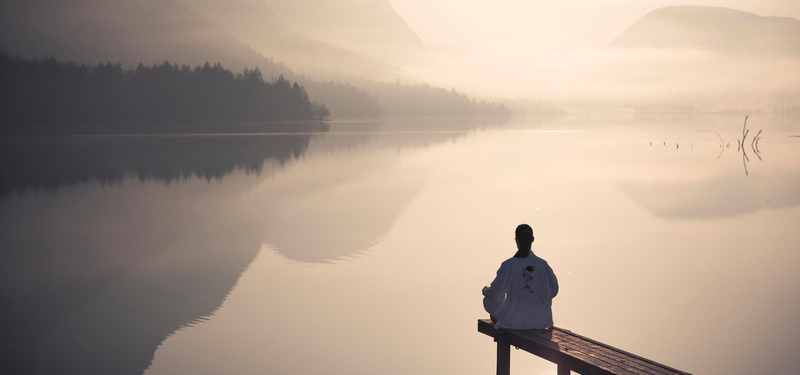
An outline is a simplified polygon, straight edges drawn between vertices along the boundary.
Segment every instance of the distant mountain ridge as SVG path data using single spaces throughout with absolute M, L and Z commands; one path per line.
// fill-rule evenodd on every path
M 402 77 L 396 67 L 323 42 L 304 34 L 302 28 L 293 28 L 288 25 L 270 9 L 263 0 L 177 0 L 190 10 L 210 20 L 238 39 L 261 53 L 291 66 L 294 71 L 313 76 L 317 79 L 341 79 L 350 76 L 386 80 L 394 80 Z
M 7 49 L 6 53 L 28 57 L 47 57 L 54 55 L 60 59 L 92 63 L 105 61 L 118 62 L 130 68 L 141 62 L 148 64 L 159 63 L 165 60 L 192 65 L 218 62 L 235 71 L 258 66 L 266 76 L 288 74 L 291 70 L 266 58 L 232 36 L 210 21 L 199 16 L 174 0 L 146 0 L 124 1 L 84 0 L 61 1 L 55 0 L 6 0 L 0 3 L 0 47 Z
M 271 81 L 281 76 L 304 86 L 311 99 L 326 105 L 333 117 L 376 117 L 382 115 L 430 115 L 445 116 L 510 114 L 506 107 L 474 100 L 461 93 L 419 83 L 403 84 L 387 84 L 387 80 L 411 82 L 395 64 L 425 56 L 425 46 L 387 0 L 71 0 L 7 0 L 0 3 L 0 51 L 12 56 L 47 58 L 52 56 L 61 61 L 73 61 L 79 63 L 118 62 L 125 68 L 164 62 L 191 66 L 220 63 L 227 69 L 234 71 L 258 67 L 266 80 Z M 291 60 L 291 68 L 264 56 L 274 56 L 280 61 Z M 270 9 L 273 2 L 283 14 Z
M 800 57 L 800 20 L 782 17 L 764 17 L 751 13 L 727 8 L 703 6 L 670 6 L 654 10 L 637 21 L 610 43 L 609 47 L 634 48 L 685 48 L 707 50 L 719 53 L 776 56 L 789 56 Z
M 412 62 L 425 58 L 426 53 L 424 44 L 417 34 L 395 10 L 389 0 L 265 0 L 268 7 L 284 21 L 296 30 L 331 45 L 345 49 L 392 64 L 400 64 Z
M 220 63 L 226 68 L 238 72 L 247 67 L 260 69 L 265 79 L 270 80 L 282 76 L 328 95 L 311 97 L 314 101 L 344 103 L 330 108 L 335 116 L 342 106 L 368 109 L 357 114 L 379 115 L 375 100 L 352 87 L 316 82 L 307 76 L 299 76 L 291 69 L 264 56 L 233 36 L 216 23 L 189 9 L 176 0 L 74 0 L 70 1 L 50 0 L 7 0 L 0 3 L 0 49 L 12 56 L 18 55 L 25 58 L 54 56 L 61 61 L 74 61 L 79 63 L 118 62 L 125 68 L 134 68 L 141 62 L 147 65 L 165 62 L 199 66 L 207 63 Z

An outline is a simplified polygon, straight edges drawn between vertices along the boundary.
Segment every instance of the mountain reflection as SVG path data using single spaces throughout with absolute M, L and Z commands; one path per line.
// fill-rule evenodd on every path
M 1 139 L 0 158 L 4 172 L 0 181 L 0 238 L 4 238 L 0 259 L 0 332 L 3 336 L 0 359 L 5 370 L 15 374 L 139 374 L 147 369 L 159 344 L 171 333 L 216 311 L 265 242 L 271 244 L 287 258 L 309 263 L 337 259 L 365 250 L 381 238 L 426 183 L 421 172 L 401 166 L 395 150 L 428 146 L 458 138 L 488 123 L 456 121 L 437 133 L 402 127 L 401 123 L 362 123 L 333 135 L 321 124 L 295 124 L 291 132 L 284 129 L 270 134 L 93 136 Z M 253 173 L 269 173 L 268 166 L 280 168 L 279 178 L 264 179 Z M 381 136 L 388 129 L 402 134 Z
M 424 118 L 411 120 L 396 118 L 377 123 L 358 123 L 342 124 L 323 138 L 315 139 L 305 156 L 323 154 L 311 165 L 296 166 L 282 174 L 280 186 L 270 189 L 268 194 L 277 202 L 271 209 L 269 217 L 263 220 L 266 224 L 265 241 L 286 258 L 301 262 L 328 262 L 357 254 L 381 242 L 402 212 L 424 188 L 426 181 L 425 172 L 402 165 L 398 152 L 404 150 L 429 147 L 444 142 L 455 141 L 476 130 L 505 126 L 508 118 Z M 340 151 L 357 148 L 361 158 Z
M 270 214 L 263 221 L 265 228 L 264 241 L 286 258 L 302 262 L 326 262 L 350 256 L 368 249 L 381 241 L 404 210 L 423 189 L 426 181 L 424 172 L 416 168 L 404 166 L 396 152 L 385 150 L 371 150 L 367 147 L 358 154 L 367 153 L 368 157 L 354 157 L 350 155 L 327 154 L 313 162 L 295 166 L 281 174 L 280 184 L 265 184 L 263 195 L 271 197 Z
M 661 181 L 644 183 L 640 182 L 628 182 L 620 185 L 620 190 L 635 202 L 653 215 L 670 219 L 708 219 L 729 217 L 756 212 L 763 209 L 792 207 L 800 204 L 800 193 L 797 188 L 800 184 L 800 173 L 789 174 L 782 170 L 782 173 L 771 172 L 760 175 L 758 179 L 743 180 L 736 174 L 727 174 L 701 181 Z
M 782 134 L 770 134 L 772 140 L 766 150 L 768 157 L 762 158 L 762 150 L 759 145 L 762 133 L 761 129 L 748 138 L 749 128 L 742 133 L 721 135 L 715 132 L 698 132 L 692 143 L 692 151 L 681 153 L 671 146 L 668 153 L 660 153 L 664 148 L 660 145 L 650 146 L 650 155 L 624 162 L 639 166 L 648 165 L 647 173 L 632 174 L 623 178 L 616 185 L 623 194 L 652 215 L 666 219 L 687 220 L 721 219 L 754 213 L 762 210 L 788 208 L 800 205 L 800 174 L 796 163 L 786 162 L 795 158 L 797 150 L 790 142 L 785 142 Z M 713 134 L 717 139 L 709 142 L 709 133 Z
M 236 169 L 259 173 L 269 161 L 281 165 L 304 154 L 314 133 L 326 131 L 326 125 L 309 123 L 274 129 L 283 134 L 264 135 L 61 137 L 3 140 L 0 157 L 2 163 L 0 232 L 4 241 L 0 260 L 1 290 L 4 309 L 0 309 L 0 330 L 3 336 L 3 369 L 16 374 L 139 374 L 147 367 L 159 342 L 184 324 L 216 310 L 245 268 L 256 255 L 262 240 L 258 229 L 223 209 L 222 202 L 231 198 L 214 192 L 204 180 L 221 179 Z M 160 181 L 167 184 L 145 185 L 125 184 L 129 178 Z M 189 188 L 176 189 L 166 185 L 182 179 Z M 51 191 L 58 194 L 22 194 L 39 190 Z M 62 187 L 81 186 L 62 193 Z M 143 190 L 144 196 L 130 194 Z

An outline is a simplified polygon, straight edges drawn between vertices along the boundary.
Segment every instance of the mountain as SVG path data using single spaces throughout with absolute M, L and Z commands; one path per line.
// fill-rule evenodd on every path
M 29 58 L 56 56 L 60 61 L 69 60 L 81 63 L 118 62 L 128 69 L 142 63 L 148 65 L 165 61 L 194 66 L 218 62 L 237 73 L 246 67 L 258 67 L 267 80 L 283 75 L 290 80 L 297 80 L 307 87 L 312 100 L 327 103 L 333 115 L 375 116 L 379 114 L 378 104 L 369 94 L 352 86 L 317 81 L 307 76 L 299 76 L 282 64 L 267 58 L 252 49 L 212 21 L 192 11 L 176 0 L 73 0 L 69 1 L 49 0 L 7 0 L 0 3 L 0 51 Z M 293 33 L 275 20 L 268 18 L 263 22 L 267 34 L 285 32 L 291 40 Z M 259 16 L 269 16 L 263 12 Z
M 263 0 L 178 0 L 191 10 L 221 26 L 224 30 L 264 55 L 269 56 L 289 65 L 296 71 L 311 75 L 318 79 L 346 79 L 348 75 L 381 80 L 392 80 L 402 77 L 399 70 L 392 66 L 341 48 L 335 47 L 303 34 L 301 27 L 296 30 L 286 25 L 272 10 L 268 8 Z
M 219 62 L 236 72 L 246 67 L 259 67 L 266 76 L 286 73 L 289 69 L 266 58 L 232 36 L 210 20 L 204 19 L 174 0 L 138 0 L 134 1 L 80 0 L 63 1 L 55 0 L 7 0 L 0 3 L 0 45 L 7 53 L 27 57 L 44 57 L 54 55 L 58 58 L 91 63 L 107 61 L 118 62 L 130 67 L 140 63 L 151 64 L 166 60 L 182 64 L 201 65 L 207 62 Z
M 424 43 L 395 10 L 388 0 L 266 0 L 266 4 L 284 21 L 296 30 L 326 43 L 393 64 L 406 64 L 424 59 L 426 55 Z
M 79 140 L 71 137 L 49 137 L 33 142 L 5 142 L 0 150 L 0 199 L 13 192 L 51 191 L 54 199 L 59 189 L 87 189 L 85 194 L 57 199 L 97 202 L 92 209 L 85 205 L 65 219 L 54 217 L 59 211 L 44 207 L 18 211 L 3 201 L 2 222 L 12 217 L 26 230 L 17 230 L 8 225 L 0 226 L 3 249 L 0 253 L 0 327 L 0 362 L 4 374 L 25 375 L 29 374 L 134 375 L 144 374 L 162 341 L 177 330 L 210 315 L 220 307 L 263 244 L 263 223 L 257 220 L 240 220 L 246 211 L 226 209 L 252 185 L 234 183 L 231 189 L 207 189 L 209 181 L 218 181 L 237 170 L 268 174 L 305 154 L 317 125 L 295 123 L 260 129 L 295 134 L 279 137 L 228 136 L 220 137 L 91 137 Z M 112 203 L 91 187 L 107 185 L 144 191 Z M 172 184 L 184 186 L 168 190 L 156 186 Z M 34 229 L 48 227 L 47 234 Z M 59 223 L 49 226 L 43 219 Z M 185 210 L 189 200 L 193 208 Z
M 124 67 L 164 62 L 194 66 L 217 62 L 236 73 L 247 67 L 259 67 L 266 81 L 281 75 L 304 86 L 311 100 L 326 104 L 333 117 L 374 117 L 383 113 L 397 115 L 466 115 L 494 113 L 499 107 L 482 105 L 459 93 L 422 85 L 385 85 L 386 78 L 399 78 L 401 72 L 389 65 L 424 57 L 424 44 L 394 10 L 388 0 L 269 0 L 265 3 L 257 0 L 7 0 L 0 3 L 0 50 L 11 56 L 46 57 L 53 55 L 60 60 L 72 60 L 79 63 L 118 62 Z M 291 60 L 293 69 L 301 68 L 301 75 L 268 58 L 264 54 Z M 275 14 L 269 10 L 270 3 L 277 6 Z
M 654 10 L 637 21 L 609 44 L 613 47 L 630 48 L 646 47 L 653 48 L 682 48 L 707 50 L 727 54 L 735 54 L 759 56 L 800 56 L 800 20 L 781 17 L 762 17 L 752 13 L 720 7 L 696 6 L 671 6 Z

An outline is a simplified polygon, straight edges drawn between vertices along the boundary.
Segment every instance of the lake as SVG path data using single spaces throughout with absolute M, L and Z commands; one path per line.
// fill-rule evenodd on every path
M 800 369 L 800 235 L 800 136 L 800 119 L 751 115 L 743 154 L 736 141 L 742 138 L 742 116 L 641 117 L 607 114 L 549 119 L 390 119 L 274 127 L 253 125 L 244 132 L 10 137 L 0 138 L 3 172 L 0 188 L 2 362 L 17 373 L 56 374 L 493 374 L 496 344 L 476 330 L 476 319 L 489 316 L 482 309 L 481 288 L 492 280 L 499 264 L 514 253 L 514 227 L 525 222 L 534 228 L 533 252 L 550 262 L 562 288 L 553 305 L 555 325 L 695 374 L 794 374 Z M 522 351 L 512 350 L 512 374 L 555 374 L 555 365 Z

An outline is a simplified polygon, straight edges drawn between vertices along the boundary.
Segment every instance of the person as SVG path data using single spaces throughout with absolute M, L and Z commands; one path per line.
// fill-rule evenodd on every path
M 483 288 L 484 302 L 484 307 L 489 314 L 496 328 L 519 329 L 548 329 L 553 327 L 552 309 L 552 299 L 558 294 L 559 288 L 557 278 L 548 263 L 543 259 L 536 256 L 532 251 L 532 244 L 534 240 L 532 228 L 526 224 L 520 224 L 515 231 L 515 239 L 518 250 L 514 256 L 503 262 L 490 286 Z

